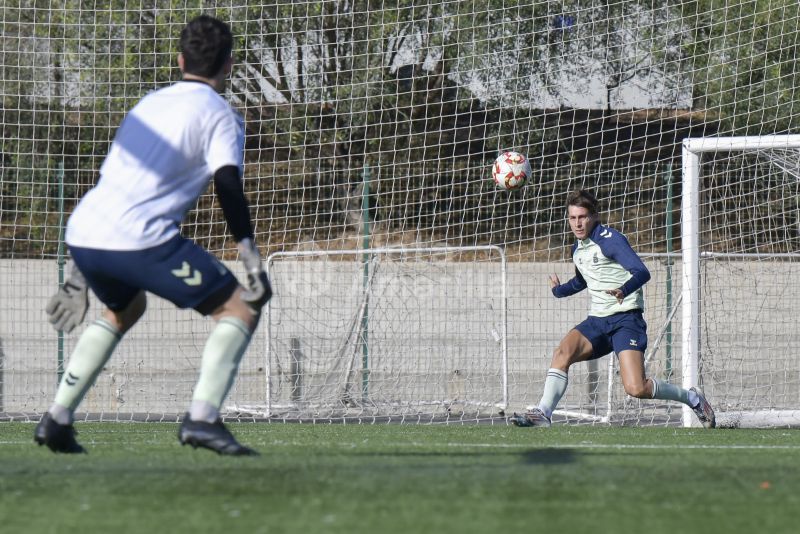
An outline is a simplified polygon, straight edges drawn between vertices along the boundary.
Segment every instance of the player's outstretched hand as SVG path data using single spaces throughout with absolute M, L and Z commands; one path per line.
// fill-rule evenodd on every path
M 552 289 L 560 285 L 560 281 L 558 276 L 554 274 L 550 274 L 552 275 L 549 275 L 549 284 L 551 289 Z
M 88 289 L 87 282 L 78 268 L 74 264 L 70 276 L 66 281 L 50 299 L 45 309 L 50 322 L 56 330 L 69 333 L 84 320 L 88 307 Z
M 268 302 L 272 295 L 271 287 L 266 273 L 263 269 L 263 263 L 259 253 L 252 240 L 248 238 L 244 238 L 238 245 L 241 260 L 245 268 L 247 277 L 247 287 L 240 297 L 257 313 Z

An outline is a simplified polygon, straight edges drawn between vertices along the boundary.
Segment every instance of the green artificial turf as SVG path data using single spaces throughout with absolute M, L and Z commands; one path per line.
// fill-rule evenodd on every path
M 90 454 L 77 456 L 56 455 L 32 442 L 33 424 L 4 422 L 0 426 L 0 533 L 271 533 L 294 532 L 445 533 L 586 532 L 597 533 L 791 533 L 800 532 L 800 432 L 793 430 L 705 430 L 699 429 L 566 426 L 538 429 L 492 426 L 229 424 L 240 441 L 261 451 L 261 457 L 230 458 L 178 445 L 176 423 L 78 423 L 78 438 Z

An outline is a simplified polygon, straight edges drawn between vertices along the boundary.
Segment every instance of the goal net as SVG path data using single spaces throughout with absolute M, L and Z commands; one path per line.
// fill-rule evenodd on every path
M 55 333 L 42 309 L 66 273 L 65 225 L 77 201 L 96 183 L 103 159 L 125 114 L 145 93 L 177 81 L 178 36 L 185 23 L 202 12 L 229 22 L 235 36 L 233 71 L 223 96 L 245 118 L 244 183 L 259 248 L 269 267 L 276 295 L 255 333 L 225 408 L 229 417 L 277 420 L 503 421 L 503 414 L 538 404 L 553 350 L 567 331 L 585 317 L 590 305 L 585 292 L 564 300 L 552 298 L 547 277 L 556 273 L 564 282 L 574 274 L 564 203 L 569 190 L 590 187 L 601 201 L 602 221 L 623 232 L 653 274 L 644 289 L 649 338 L 647 374 L 677 384 L 700 385 L 734 424 L 790 425 L 799 395 L 793 351 L 798 343 L 790 313 L 797 252 L 796 156 L 794 146 L 734 146 L 690 150 L 696 189 L 688 201 L 682 150 L 684 139 L 754 139 L 800 130 L 799 10 L 797 2 L 734 0 L 642 2 L 635 0 L 462 1 L 284 0 L 278 2 L 138 0 L 78 1 L 4 0 L 0 9 L 0 402 L 0 418 L 37 418 L 47 407 L 83 327 L 68 336 Z M 211 321 L 152 297 L 143 320 L 126 335 L 80 408 L 84 418 L 173 420 L 188 408 Z M 569 387 L 555 415 L 558 421 L 593 424 L 680 425 L 692 420 L 679 404 L 631 399 L 624 393 L 614 357 L 572 367 Z M 212 186 L 181 226 L 183 235 L 211 251 L 243 279 L 235 249 Z M 499 191 L 491 179 L 491 162 L 505 149 L 526 154 L 534 175 L 518 191 Z M 100 304 L 92 297 L 89 319 L 100 314 Z

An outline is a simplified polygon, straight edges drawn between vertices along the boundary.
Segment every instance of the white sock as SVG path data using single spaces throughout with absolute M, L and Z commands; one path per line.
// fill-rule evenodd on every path
M 549 418 L 566 390 L 568 383 L 568 374 L 558 369 L 552 368 L 548 370 L 545 382 L 543 394 L 538 406 L 541 411 Z
M 199 400 L 192 400 L 189 411 L 189 418 L 194 421 L 199 421 L 213 423 L 219 418 L 220 414 L 219 408 L 205 401 Z
M 54 421 L 60 425 L 71 425 L 74 421 L 74 415 L 72 410 L 63 406 L 53 403 L 48 411 Z
M 114 325 L 103 319 L 98 319 L 85 330 L 79 339 L 70 357 L 69 362 L 58 388 L 53 405 L 49 411 L 54 420 L 60 424 L 70 424 L 75 410 L 93 384 L 121 338 L 120 332 Z M 64 415 L 64 410 L 68 411 L 68 416 Z
M 652 378 L 653 394 L 652 398 L 657 399 L 678 401 L 691 407 L 697 406 L 699 400 L 696 393 L 679 387 L 668 382 Z
M 219 410 L 235 379 L 239 363 L 250 341 L 251 334 L 246 324 L 238 318 L 230 317 L 221 318 L 210 334 L 203 351 L 200 376 L 194 391 L 190 412 L 191 420 L 213 423 L 219 416 Z

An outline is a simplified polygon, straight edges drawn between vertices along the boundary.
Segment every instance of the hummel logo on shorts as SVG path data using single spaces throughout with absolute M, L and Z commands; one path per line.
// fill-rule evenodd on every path
M 173 275 L 183 280 L 188 286 L 196 286 L 202 284 L 202 273 L 198 270 L 193 271 L 189 263 L 184 260 L 181 269 L 176 269 L 171 271 Z

